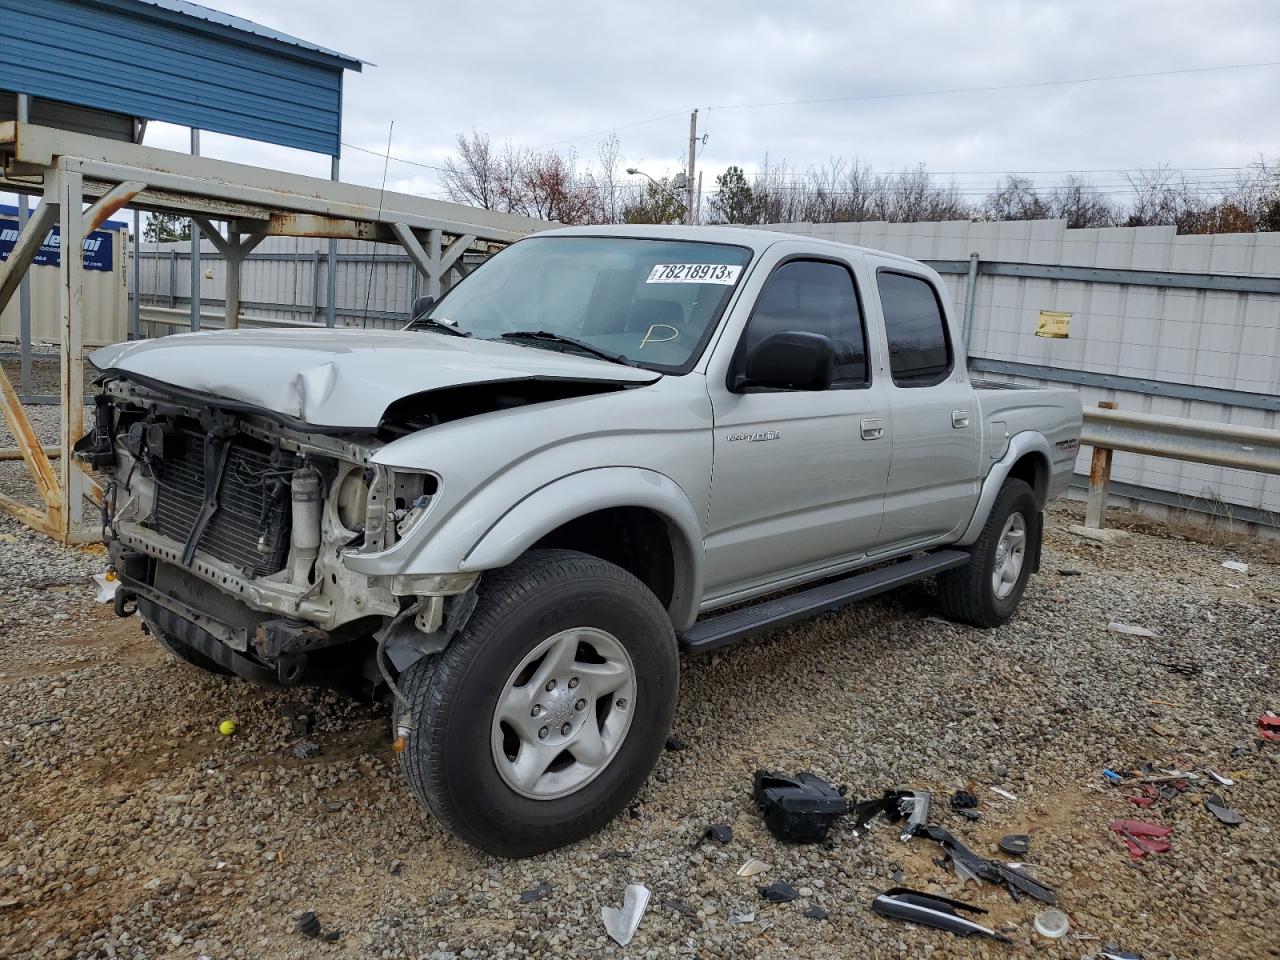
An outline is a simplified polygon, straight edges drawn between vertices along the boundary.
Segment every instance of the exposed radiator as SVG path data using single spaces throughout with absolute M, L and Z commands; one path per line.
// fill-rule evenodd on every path
M 295 457 L 287 452 L 278 452 L 274 463 L 269 446 L 242 435 L 232 438 L 219 493 L 219 506 L 197 542 L 197 550 L 242 569 L 248 576 L 259 577 L 278 572 L 286 562 L 289 539 L 288 481 Z M 158 491 L 153 525 L 161 534 L 185 544 L 205 501 L 205 436 L 197 430 L 181 429 L 167 433 L 157 471 Z

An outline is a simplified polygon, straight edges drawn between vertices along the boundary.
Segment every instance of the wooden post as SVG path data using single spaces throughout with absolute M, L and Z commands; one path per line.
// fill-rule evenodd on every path
M 1086 506 L 1085 526 L 1094 529 L 1103 529 L 1105 524 L 1105 511 L 1109 494 L 1113 453 L 1112 449 L 1095 447 L 1092 456 L 1089 487 Z M 1100 409 L 1116 409 L 1119 404 L 1109 401 L 1104 401 L 1097 404 Z

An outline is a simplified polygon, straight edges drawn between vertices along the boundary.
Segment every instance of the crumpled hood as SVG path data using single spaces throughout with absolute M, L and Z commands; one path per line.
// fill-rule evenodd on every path
M 367 429 L 376 428 L 389 404 L 409 395 L 458 386 L 535 379 L 609 384 L 650 383 L 660 378 L 658 373 L 597 359 L 508 343 L 422 332 L 309 329 L 272 331 L 239 330 L 177 335 L 110 346 L 95 351 L 89 358 L 98 370 L 123 372 L 196 392 L 249 404 L 320 427 Z

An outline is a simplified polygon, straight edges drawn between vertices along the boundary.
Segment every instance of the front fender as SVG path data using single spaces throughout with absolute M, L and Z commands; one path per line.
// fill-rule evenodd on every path
M 674 562 L 674 589 L 669 612 L 677 629 L 685 628 L 695 620 L 701 597 L 704 557 L 702 531 L 691 503 L 682 488 L 666 475 L 641 467 L 606 467 L 581 471 L 542 486 L 511 507 L 466 552 L 457 568 L 464 572 L 475 572 L 507 566 L 555 528 L 586 514 L 615 507 L 647 508 L 662 517 L 667 524 Z M 432 538 L 448 539 L 448 524 Z

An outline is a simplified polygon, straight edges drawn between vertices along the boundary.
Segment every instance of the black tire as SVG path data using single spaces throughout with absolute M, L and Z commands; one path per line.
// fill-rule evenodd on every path
M 178 640 L 169 636 L 144 618 L 143 621 L 146 632 L 150 633 L 165 649 L 175 657 L 189 665 L 218 676 L 232 676 L 232 672 L 193 648 Z
M 399 684 L 412 709 L 412 731 L 400 757 L 401 769 L 416 798 L 451 832 L 488 853 L 506 857 L 526 857 L 571 843 L 600 829 L 629 803 L 656 763 L 670 726 L 678 691 L 679 661 L 672 623 L 657 597 L 629 572 L 597 558 L 568 550 L 534 550 L 504 569 L 484 575 L 478 604 L 466 626 L 440 655 L 420 660 L 401 674 Z M 534 799 L 511 788 L 498 768 L 491 739 L 496 707 L 514 671 L 540 643 L 562 631 L 583 626 L 606 631 L 623 646 L 634 667 L 635 693 L 629 725 L 610 759 L 591 780 L 564 797 Z
M 1013 616 L 1038 558 L 1043 519 L 1032 488 L 1023 480 L 1009 478 L 1002 488 L 979 537 L 970 549 L 972 560 L 966 565 L 938 576 L 938 598 L 942 612 L 947 618 L 981 627 L 998 627 Z M 997 551 L 1006 523 L 1015 513 L 1021 513 L 1025 524 L 1026 538 L 1021 569 L 1011 591 L 1004 598 L 997 596 L 992 580 L 997 560 Z

